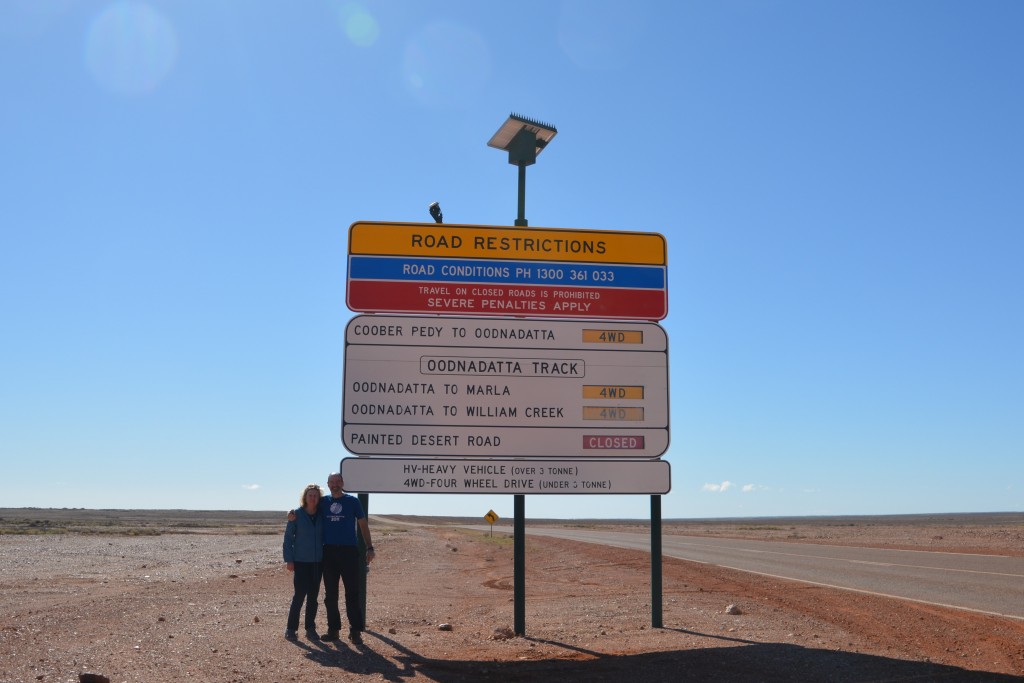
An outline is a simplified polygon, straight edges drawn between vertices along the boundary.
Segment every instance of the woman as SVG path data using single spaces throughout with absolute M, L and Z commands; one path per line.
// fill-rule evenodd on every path
M 302 605 L 305 600 L 305 628 L 307 638 L 312 641 L 320 640 L 315 627 L 318 594 L 321 580 L 321 564 L 323 551 L 321 518 L 318 514 L 318 507 L 322 493 L 319 485 L 309 484 L 305 488 L 300 499 L 300 509 L 295 512 L 296 520 L 287 522 L 283 546 L 283 556 L 289 571 L 293 572 L 294 594 L 291 602 L 285 634 L 286 639 L 295 640 Z

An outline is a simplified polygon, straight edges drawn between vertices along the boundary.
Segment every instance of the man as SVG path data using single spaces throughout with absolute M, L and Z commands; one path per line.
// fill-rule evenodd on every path
M 340 473 L 330 473 L 327 483 L 332 495 L 324 497 L 320 504 L 320 514 L 324 516 L 323 547 L 323 562 L 324 604 L 327 612 L 328 630 L 322 640 L 338 640 L 341 624 L 339 601 L 339 578 L 343 584 L 345 592 L 346 613 L 349 624 L 349 640 L 355 644 L 362 644 L 361 632 L 365 629 L 365 617 L 359 597 L 360 574 L 363 570 L 357 546 L 356 529 L 357 525 L 365 544 L 367 562 L 373 562 L 375 554 L 366 515 L 358 498 L 344 493 L 344 481 Z

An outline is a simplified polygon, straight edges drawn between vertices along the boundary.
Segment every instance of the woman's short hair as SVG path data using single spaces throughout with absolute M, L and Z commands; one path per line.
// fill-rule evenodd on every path
M 300 497 L 300 507 L 304 507 L 306 503 L 306 496 L 308 491 L 312 490 L 316 490 L 321 499 L 323 495 L 321 487 L 318 484 L 312 483 L 306 486 L 303 490 Z

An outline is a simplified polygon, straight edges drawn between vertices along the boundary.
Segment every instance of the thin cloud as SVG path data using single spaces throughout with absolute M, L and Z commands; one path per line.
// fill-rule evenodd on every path
M 254 491 L 255 491 L 261 488 L 259 484 L 243 484 L 242 487 L 243 488 L 247 490 Z
M 702 488 L 702 490 L 712 492 L 724 492 L 730 488 L 734 486 L 732 482 L 728 481 L 723 481 L 721 484 L 705 483 Z
M 761 485 L 753 484 L 745 484 L 741 490 L 745 493 L 749 493 L 759 491 L 763 491 L 767 490 L 767 487 Z

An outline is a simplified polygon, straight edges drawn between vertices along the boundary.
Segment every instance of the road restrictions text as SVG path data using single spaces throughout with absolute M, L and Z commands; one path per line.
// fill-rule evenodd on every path
M 355 223 L 350 227 L 347 291 L 347 306 L 354 311 L 498 316 L 511 315 L 563 318 L 658 320 L 667 316 L 667 252 L 663 236 L 651 233 L 421 224 Z
M 667 494 L 670 489 L 670 467 L 667 461 L 572 461 L 538 460 L 496 461 L 491 460 L 346 458 L 341 461 L 341 471 L 346 483 L 346 490 L 362 493 L 463 493 L 470 494 L 493 493 L 532 494 Z

